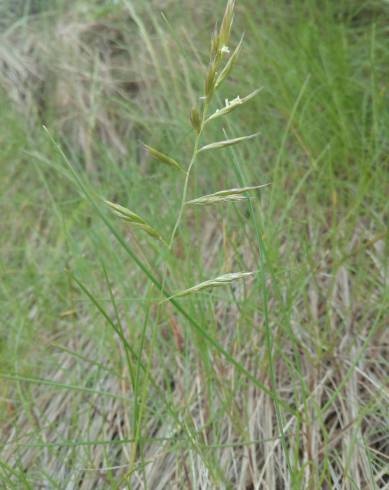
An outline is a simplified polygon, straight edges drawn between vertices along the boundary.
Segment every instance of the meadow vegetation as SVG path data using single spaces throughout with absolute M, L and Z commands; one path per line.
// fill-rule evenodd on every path
M 7 489 L 257 489 L 384 489 L 389 485 L 388 382 L 388 318 L 389 296 L 388 225 L 389 161 L 389 4 L 383 0 L 302 0 L 297 2 L 246 0 L 235 2 L 195 0 L 73 0 L 0 2 L 0 225 L 1 247 L 0 278 L 1 321 L 0 326 L 0 487 Z

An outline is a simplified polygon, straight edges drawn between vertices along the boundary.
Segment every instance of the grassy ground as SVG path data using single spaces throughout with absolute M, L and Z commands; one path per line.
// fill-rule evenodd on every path
M 87 201 L 86 194 L 105 198 L 133 209 L 168 239 L 176 221 L 185 176 L 149 158 L 141 143 L 148 143 L 187 165 L 194 139 L 188 113 L 203 92 L 210 35 L 224 8 L 224 2 L 142 2 L 79 1 L 69 9 L 66 2 L 15 2 L 13 12 L 5 2 L 0 47 L 0 226 L 1 246 L 0 280 L 1 422 L 0 481 L 3 488 L 95 488 L 382 489 L 389 485 L 388 393 L 388 148 L 389 7 L 384 1 L 239 1 L 231 44 L 245 31 L 243 48 L 234 72 L 212 104 L 214 109 L 261 86 L 263 90 L 247 105 L 209 125 L 202 144 L 259 131 L 259 137 L 242 145 L 200 155 L 189 185 L 189 198 L 245 185 L 272 184 L 254 193 L 247 202 L 186 209 L 171 254 L 166 247 Z M 179 291 L 231 271 L 259 271 L 255 277 L 177 299 L 177 306 L 164 302 L 128 253 L 132 253 L 171 291 Z M 75 178 L 64 158 L 77 170 Z

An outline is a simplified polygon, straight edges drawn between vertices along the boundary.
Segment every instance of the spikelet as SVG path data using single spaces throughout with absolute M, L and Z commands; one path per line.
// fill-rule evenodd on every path
M 107 200 L 104 200 L 105 203 L 111 210 L 115 215 L 129 223 L 134 227 L 138 228 L 142 230 L 148 234 L 148 235 L 161 241 L 163 240 L 159 233 L 153 227 L 148 224 L 138 215 L 127 208 L 115 203 L 113 203 Z
M 211 40 L 210 61 L 211 63 L 214 59 L 215 60 L 219 61 L 221 53 L 220 44 L 220 39 L 219 34 L 217 28 L 217 26 L 215 26 L 214 32 L 213 32 Z
M 209 195 L 200 197 L 193 200 L 188 201 L 184 204 L 189 205 L 205 205 L 216 204 L 222 202 L 244 201 L 248 197 L 238 194 L 231 194 L 227 196 L 219 196 Z
M 200 148 L 198 151 L 199 152 L 216 149 L 218 149 L 233 145 L 255 138 L 261 133 L 258 132 L 251 135 L 244 136 L 236 138 L 220 141 L 209 144 Z
M 242 45 L 244 37 L 244 35 L 243 34 L 237 46 L 233 52 L 230 56 L 227 62 L 218 76 L 215 82 L 215 84 L 214 88 L 217 89 L 221 84 L 228 76 L 231 72 L 236 62 L 240 52 Z
M 233 22 L 235 2 L 235 0 L 228 0 L 224 14 L 219 33 L 219 42 L 221 47 L 228 46 L 232 26 Z
M 187 205 L 204 205 L 217 203 L 221 202 L 246 200 L 246 196 L 243 196 L 242 194 L 262 188 L 266 187 L 270 184 L 263 184 L 263 185 L 243 187 L 241 188 L 236 188 L 225 190 L 219 191 L 215 193 L 203 196 L 186 202 Z
M 202 125 L 202 120 L 199 112 L 197 108 L 195 107 L 193 107 L 190 114 L 190 119 L 192 126 L 198 134 L 199 133 L 200 133 Z
M 237 108 L 247 103 L 259 93 L 263 89 L 259 88 L 251 93 L 245 97 L 241 98 L 239 96 L 234 99 L 230 101 L 226 99 L 225 107 L 218 109 L 210 116 L 206 119 L 205 124 L 212 120 L 225 115 L 231 112 Z
M 205 81 L 205 97 L 209 100 L 210 100 L 214 92 L 216 82 L 217 70 L 217 64 L 216 60 L 215 60 L 210 63 Z
M 145 149 L 146 149 L 151 157 L 165 164 L 183 171 L 183 167 L 176 161 L 172 158 L 153 148 L 145 144 L 144 145 Z
M 191 294 L 196 293 L 202 290 L 216 287 L 225 286 L 231 284 L 233 281 L 250 277 L 256 274 L 256 272 L 237 272 L 235 273 L 230 273 L 224 274 L 213 279 L 205 281 L 194 286 L 188 289 L 183 290 L 176 293 L 164 301 L 167 301 L 173 298 L 186 296 Z

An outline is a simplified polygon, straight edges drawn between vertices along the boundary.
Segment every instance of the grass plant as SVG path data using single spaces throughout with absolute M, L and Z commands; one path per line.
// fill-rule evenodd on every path
M 0 112 L 3 120 L 0 149 L 1 321 L 0 332 L 1 419 L 0 486 L 5 488 L 264 489 L 385 489 L 389 483 L 388 394 L 388 137 L 387 85 L 389 61 L 387 34 L 388 6 L 379 0 L 336 2 L 257 2 L 253 0 L 205 2 L 85 1 L 65 2 L 15 2 L 0 21 Z

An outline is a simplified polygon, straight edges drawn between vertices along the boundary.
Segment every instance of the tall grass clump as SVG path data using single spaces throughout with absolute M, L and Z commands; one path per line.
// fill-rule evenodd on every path
M 201 156 L 206 160 L 210 152 L 244 143 L 259 136 L 258 132 L 248 135 L 222 139 L 211 143 L 203 144 L 207 127 L 215 120 L 223 117 L 251 101 L 261 90 L 257 89 L 243 97 L 235 96 L 230 100 L 225 98 L 225 104 L 211 111 L 212 103 L 216 100 L 220 87 L 228 78 L 238 60 L 243 42 L 243 36 L 234 48 L 230 48 L 230 39 L 234 16 L 235 0 L 228 0 L 222 21 L 212 35 L 208 66 L 206 72 L 203 92 L 197 104 L 190 110 L 190 121 L 194 134 L 193 150 L 187 165 L 149 145 L 145 145 L 145 149 L 151 157 L 175 170 L 185 173 L 177 216 L 170 237 L 163 237 L 161 232 L 151 225 L 140 215 L 118 203 L 104 200 L 110 210 L 130 226 L 143 232 L 162 245 L 157 262 L 151 268 L 147 258 L 141 257 L 125 239 L 104 212 L 95 194 L 76 172 L 63 152 L 48 132 L 49 137 L 62 156 L 76 184 L 127 254 L 145 275 L 149 284 L 147 295 L 156 291 L 165 299 L 156 302 L 159 318 L 164 316 L 163 306 L 166 301 L 188 322 L 207 351 L 211 348 L 238 372 L 244 380 L 248 381 L 269 396 L 275 406 L 283 448 L 284 442 L 282 425 L 281 408 L 286 409 L 288 413 L 294 413 L 295 409 L 287 402 L 280 399 L 275 390 L 275 381 L 272 354 L 272 339 L 267 308 L 268 303 L 265 264 L 266 251 L 262 240 L 258 222 L 254 221 L 256 228 L 260 259 L 257 271 L 229 272 L 172 293 L 166 284 L 169 275 L 169 283 L 174 283 L 174 275 L 170 273 L 168 265 L 163 264 L 168 255 L 173 253 L 173 246 L 181 225 L 186 208 L 195 205 L 211 205 L 219 203 L 247 201 L 254 218 L 255 212 L 250 200 L 250 193 L 266 186 L 266 184 L 221 190 L 211 194 L 188 200 L 188 191 L 193 170 Z M 230 286 L 236 281 L 247 279 L 256 275 L 260 276 L 257 280 L 257 284 L 263 291 L 265 314 L 265 325 L 271 383 L 270 389 L 228 351 L 222 345 L 210 332 L 205 319 L 198 319 L 193 311 L 189 311 L 180 303 L 179 298 L 223 286 Z M 126 356 L 130 384 L 134 393 L 142 389 L 139 383 L 141 370 L 147 373 L 147 366 L 143 364 L 139 356 L 131 347 L 125 337 L 118 313 L 116 315 L 117 323 L 110 321 L 109 316 L 84 285 L 75 276 L 75 281 L 96 306 L 110 324 L 119 337 Z M 135 399 L 132 435 L 134 439 L 131 450 L 130 474 L 134 471 L 142 425 L 136 394 Z M 236 175 L 242 185 L 244 178 L 239 169 L 239 164 L 235 162 Z M 179 417 L 176 424 L 188 434 L 188 427 L 179 422 Z M 207 470 L 214 473 L 214 478 L 222 477 L 210 465 Z M 161 262 L 162 268 L 160 273 L 157 268 Z M 172 415 L 177 418 L 177 414 L 172 410 Z M 287 451 L 285 460 L 289 461 Z

